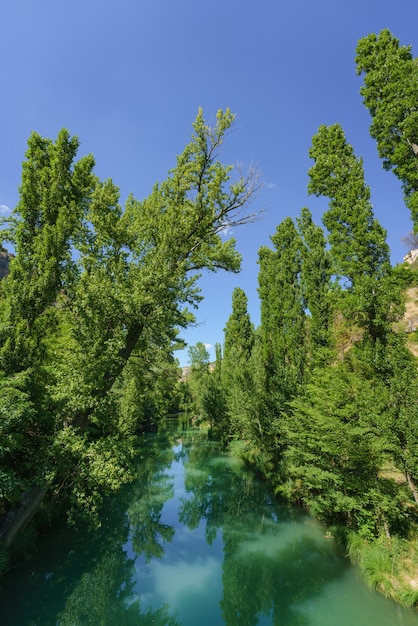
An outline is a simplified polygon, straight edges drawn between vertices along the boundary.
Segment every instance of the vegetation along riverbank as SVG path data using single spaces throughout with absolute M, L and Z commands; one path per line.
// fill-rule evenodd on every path
M 212 435 L 255 466 L 281 496 L 306 507 L 340 540 L 372 586 L 410 607 L 418 605 L 418 314 L 418 275 L 415 260 L 392 268 L 385 230 L 375 217 L 361 161 L 339 124 L 319 127 L 310 147 L 309 193 L 329 200 L 320 227 L 305 206 L 296 220 L 286 217 L 271 236 L 271 246 L 261 246 L 258 257 L 261 324 L 255 328 L 248 314 L 246 293 L 239 287 L 232 293 L 232 310 L 212 368 L 204 344 L 190 347 L 191 373 L 180 380 L 175 350 L 182 343 L 178 333 L 195 319 L 188 308 L 199 303 L 198 277 L 201 270 L 239 272 L 241 260 L 233 239 L 224 238 L 225 229 L 252 221 L 248 208 L 260 185 L 256 171 L 235 175 L 217 159 L 224 137 L 233 125 L 234 116 L 228 109 L 218 112 L 215 127 L 208 127 L 200 110 L 193 126 L 193 136 L 164 182 L 156 185 L 144 201 L 129 197 L 123 209 L 119 203 L 119 191 L 112 181 L 97 179 L 92 155 L 76 160 L 79 141 L 63 129 L 54 141 L 33 133 L 29 139 L 18 204 L 3 226 L 3 244 L 12 248 L 6 275 L 0 283 L 0 538 L 5 564 L 34 515 L 44 523 L 50 511 L 65 512 L 73 522 L 80 513 L 99 525 L 102 498 L 132 479 L 139 435 L 169 411 L 186 410 L 209 422 Z M 414 229 L 418 234 L 418 61 L 388 30 L 360 39 L 356 53 L 357 72 L 364 77 L 361 93 L 372 120 L 370 130 L 385 168 L 399 177 Z
M 303 208 L 298 219 L 284 218 L 271 237 L 271 246 L 259 248 L 259 294 L 262 324 L 255 329 L 247 312 L 247 299 L 244 290 L 236 287 L 232 297 L 232 312 L 225 325 L 223 346 L 218 346 L 215 366 L 209 371 L 203 343 L 190 350 L 191 372 L 181 384 L 186 407 L 210 422 L 213 435 L 254 465 L 282 496 L 307 507 L 347 548 L 348 555 L 361 568 L 369 584 L 407 606 L 418 605 L 418 437 L 417 330 L 418 274 L 413 252 L 402 266 L 391 267 L 385 231 L 374 215 L 360 157 L 356 155 L 340 125 L 321 126 L 313 138 L 309 154 L 313 162 L 309 172 L 309 193 L 329 199 L 322 227 L 314 223 L 309 209 Z M 418 228 L 418 127 L 417 123 L 418 63 L 388 30 L 368 36 L 357 43 L 357 72 L 365 77 L 361 93 L 373 120 L 370 129 L 384 166 L 400 179 L 416 233 Z M 412 248 L 418 248 L 416 237 L 411 235 Z

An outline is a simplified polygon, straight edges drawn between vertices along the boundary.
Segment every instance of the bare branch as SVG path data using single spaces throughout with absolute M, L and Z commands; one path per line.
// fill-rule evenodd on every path
M 407 235 L 401 238 L 402 243 L 409 249 L 414 249 L 418 248 L 418 234 L 417 234 L 412 231 L 410 231 Z

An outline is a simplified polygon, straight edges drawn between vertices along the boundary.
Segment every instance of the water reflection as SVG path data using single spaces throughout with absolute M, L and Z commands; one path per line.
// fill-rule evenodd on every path
M 44 626 L 113 625 L 142 626 L 179 626 L 178 622 L 170 615 L 167 606 L 142 608 L 140 600 L 134 593 L 135 561 L 128 553 L 125 547 L 129 541 L 136 551 L 145 555 L 146 560 L 162 556 L 164 552 L 162 544 L 172 539 L 175 530 L 160 521 L 161 511 L 165 501 L 174 494 L 164 471 L 172 462 L 174 455 L 170 448 L 170 440 L 161 436 L 159 441 L 150 439 L 144 450 L 138 469 L 138 480 L 109 501 L 102 517 L 102 527 L 93 533 L 81 523 L 78 528 L 70 529 L 63 527 L 48 530 L 48 535 L 40 542 L 36 555 L 27 563 L 22 564 L 3 577 L 0 582 L 0 625 L 5 626 L 35 625 Z
M 347 567 L 347 563 L 336 551 L 335 546 L 325 540 L 318 526 L 300 511 L 274 501 L 263 483 L 257 480 L 237 462 L 224 455 L 213 457 L 213 450 L 204 446 L 190 450 L 189 460 L 186 464 L 186 488 L 191 497 L 182 500 L 180 518 L 190 529 L 196 528 L 202 520 L 205 524 L 207 541 L 211 543 L 220 531 L 223 539 L 223 591 L 220 604 L 224 621 L 228 626 L 256 626 L 262 616 L 267 617 L 267 624 L 309 624 L 308 618 L 294 611 L 298 603 L 321 593 L 325 585 L 341 575 Z
M 224 454 L 199 431 L 188 428 L 188 423 L 168 419 L 158 436 L 149 436 L 138 466 L 138 480 L 108 502 L 100 531 L 92 534 L 82 526 L 76 529 L 51 528 L 34 559 L 5 575 L 0 592 L 0 625 L 5 626 L 47 625 L 164 626 L 268 626 L 323 626 L 327 625 L 362 626 L 377 623 L 381 626 L 418 626 L 418 615 L 403 610 L 368 590 L 355 579 L 354 571 L 332 543 L 324 537 L 322 530 L 309 516 L 272 498 L 268 489 L 237 461 Z

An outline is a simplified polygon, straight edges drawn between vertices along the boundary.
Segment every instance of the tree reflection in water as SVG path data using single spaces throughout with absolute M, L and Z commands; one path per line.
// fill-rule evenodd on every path
M 99 531 L 90 534 L 82 525 L 77 529 L 52 529 L 38 555 L 30 565 L 30 574 L 20 572 L 6 580 L 0 599 L 0 621 L 1 625 L 90 626 L 182 626 L 195 623 L 198 615 L 199 626 L 224 624 L 235 626 L 309 624 L 297 607 L 320 593 L 328 582 L 342 574 L 346 565 L 309 517 L 276 501 L 262 483 L 238 461 L 225 454 L 200 431 L 187 430 L 187 425 L 172 420 L 167 422 L 159 436 L 148 436 L 146 447 L 142 448 L 137 480 L 108 502 Z M 14 596 L 22 599 L 2 610 L 2 600 Z M 27 589 L 22 598 L 21 588 Z
M 256 626 L 261 616 L 268 616 L 268 623 L 283 626 L 308 624 L 310 620 L 297 611 L 297 607 L 322 592 L 326 584 L 343 574 L 347 567 L 346 559 L 336 556 L 335 546 L 325 540 L 314 522 L 300 511 L 279 502 L 272 498 L 265 484 L 259 480 L 240 463 L 224 454 L 214 455 L 213 445 L 189 448 L 186 464 L 186 476 L 185 480 L 188 497 L 182 500 L 180 519 L 190 529 L 194 529 L 204 520 L 207 543 L 213 542 L 218 533 L 222 533 L 224 548 L 221 609 L 224 622 L 229 626 Z

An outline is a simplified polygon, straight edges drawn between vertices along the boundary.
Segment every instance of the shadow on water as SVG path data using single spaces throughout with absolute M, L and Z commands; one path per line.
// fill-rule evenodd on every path
M 325 624 L 305 609 L 345 578 L 350 567 L 334 544 L 325 538 L 319 525 L 306 514 L 273 498 L 267 487 L 238 461 L 225 454 L 199 430 L 189 428 L 189 422 L 169 419 L 157 435 L 149 435 L 141 451 L 137 480 L 108 501 L 103 512 L 102 527 L 93 533 L 82 524 L 75 528 L 56 527 L 49 530 L 32 559 L 9 572 L 0 582 L 0 625 L 5 626 L 116 626 L 216 626 L 224 624 L 228 626 L 313 626 Z M 385 623 L 418 624 L 418 620 Z

